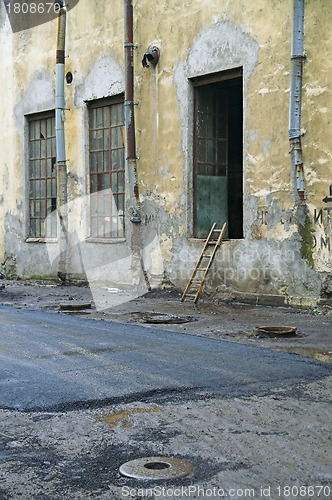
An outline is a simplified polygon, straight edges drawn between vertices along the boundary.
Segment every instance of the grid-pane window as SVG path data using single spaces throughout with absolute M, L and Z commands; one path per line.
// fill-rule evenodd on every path
M 57 230 L 56 217 L 50 217 L 51 213 L 56 210 L 57 196 L 56 157 L 55 130 L 55 119 L 54 115 L 44 115 L 29 119 L 29 223 L 29 238 L 56 238 L 57 234 Z
M 125 188 L 125 152 L 123 136 L 124 132 L 124 108 L 123 97 L 95 103 L 89 107 L 89 152 L 90 174 L 90 188 L 91 200 L 90 204 L 91 224 L 91 238 L 120 238 L 124 236 L 124 210 Z

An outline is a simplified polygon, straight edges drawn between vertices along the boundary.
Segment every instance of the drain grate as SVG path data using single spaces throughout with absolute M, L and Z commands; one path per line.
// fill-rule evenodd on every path
M 137 459 L 127 462 L 120 467 L 119 471 L 121 475 L 140 480 L 148 479 L 161 480 L 171 479 L 184 477 L 190 475 L 194 470 L 194 466 L 191 462 L 182 459 L 166 457 L 146 457 Z

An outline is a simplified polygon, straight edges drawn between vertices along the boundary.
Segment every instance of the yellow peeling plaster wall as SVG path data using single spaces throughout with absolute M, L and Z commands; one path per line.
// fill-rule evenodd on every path
M 1 64 L 0 79 L 0 102 L 1 116 L 0 127 L 1 139 L 0 170 L 0 262 L 5 262 L 5 224 L 8 202 L 5 194 L 6 190 L 12 191 L 11 184 L 14 177 L 9 174 L 12 170 L 12 159 L 14 154 L 13 141 L 13 130 L 14 126 L 12 113 L 13 99 L 13 62 L 11 57 L 12 49 L 12 33 L 9 24 L 6 20 L 3 3 L 0 3 L 0 60 Z
M 321 118 L 314 114 L 325 114 L 325 137 L 321 136 L 313 145 L 307 134 L 303 140 L 309 218 L 299 223 L 295 212 L 288 137 L 292 4 L 285 0 L 272 5 L 267 1 L 249 2 L 160 2 L 150 9 L 148 2 L 136 2 L 137 27 L 136 35 L 141 53 L 155 43 L 161 50 L 160 62 L 156 68 L 142 69 L 137 58 L 138 133 L 141 158 L 139 164 L 141 197 L 168 213 L 167 230 L 163 232 L 163 247 L 168 241 L 165 266 L 172 281 L 183 286 L 188 276 L 188 260 L 192 266 L 202 244 L 190 240 L 192 213 L 190 183 L 191 170 L 189 110 L 182 109 L 190 96 L 178 82 L 178 69 L 182 64 L 184 77 L 191 77 L 235 67 L 240 60 L 244 67 L 244 240 L 227 242 L 214 269 L 214 277 L 210 281 L 220 292 L 235 291 L 240 295 L 251 294 L 282 295 L 287 303 L 304 303 L 319 295 L 324 274 L 319 278 L 315 271 L 331 272 L 330 227 L 325 220 L 323 253 L 318 250 L 319 228 L 315 229 L 313 221 L 319 219 L 320 193 L 310 189 L 313 162 L 325 167 L 323 176 L 319 178 L 321 193 L 328 194 L 331 172 L 330 161 L 316 158 L 317 144 L 325 142 L 326 156 L 330 155 L 328 119 L 331 115 L 328 72 L 330 72 L 331 33 L 326 33 L 331 19 L 331 5 L 320 10 L 307 5 L 305 20 L 305 45 L 309 58 L 304 69 L 303 128 L 321 130 Z M 238 34 L 238 44 L 248 41 L 252 48 L 251 56 L 257 60 L 248 62 L 234 42 L 230 42 L 234 57 L 210 61 L 220 55 L 214 41 L 222 47 L 234 33 Z M 323 23 L 325 57 L 319 57 L 322 31 L 313 26 Z M 211 41 L 208 52 L 198 51 L 204 36 Z M 309 51 L 316 52 L 316 67 L 310 68 Z M 317 100 L 311 103 L 307 96 L 322 98 L 319 113 Z M 157 215 L 154 207 L 148 217 L 149 222 Z M 325 73 L 325 83 L 318 83 Z M 192 62 L 196 50 L 196 67 Z M 163 228 L 166 221 L 161 214 Z M 181 113 L 185 116 L 181 124 Z M 309 110 L 310 103 L 314 110 Z
M 322 281 L 331 270 L 329 210 L 321 200 L 329 194 L 331 167 L 330 123 L 331 119 L 331 35 L 328 28 L 332 19 L 332 6 L 321 0 L 305 3 L 305 48 L 308 57 L 304 67 L 303 116 L 302 125 L 306 132 L 303 139 L 304 160 L 309 216 L 303 225 L 301 236 L 294 206 L 288 138 L 289 84 L 292 5 L 289 0 L 278 1 L 194 0 L 182 2 L 161 0 L 153 4 L 147 0 L 134 1 L 135 78 L 136 124 L 139 187 L 142 206 L 141 234 L 150 241 L 157 235 L 163 265 L 150 264 L 150 271 L 166 278 L 179 287 L 183 287 L 202 244 L 192 238 L 192 90 L 188 81 L 193 77 L 243 66 L 244 96 L 244 239 L 225 242 L 211 273 L 210 286 L 221 293 L 231 291 L 241 295 L 280 295 L 288 302 L 313 302 L 319 295 Z M 86 101 L 124 92 L 123 5 L 122 0 L 104 1 L 81 0 L 67 15 L 67 49 L 66 70 L 74 74 L 73 84 L 66 87 L 67 110 L 65 123 L 68 164 L 68 199 L 72 202 L 88 192 L 87 169 L 87 116 Z M 14 175 L 9 181 L 3 216 L 7 221 L 6 231 L 11 234 L 0 243 L 7 255 L 17 256 L 17 272 L 22 275 L 51 273 L 47 249 L 41 244 L 25 244 L 26 216 L 24 177 L 24 114 L 52 109 L 54 100 L 56 20 L 23 33 L 13 35 L 14 115 L 12 142 L 6 146 L 6 157 L 11 159 Z M 107 263 L 112 246 L 112 258 L 127 252 L 131 230 L 129 223 L 127 241 L 113 245 L 82 244 L 80 259 L 95 255 L 100 262 Z M 79 201 L 69 217 L 70 231 L 83 243 L 86 237 L 86 205 Z M 160 48 L 160 61 L 155 68 L 142 68 L 142 55 L 152 44 Z M 85 274 L 74 243 L 71 258 L 72 275 Z M 118 280 L 130 284 L 133 276 L 119 273 Z
M 8 278 L 19 274 L 24 275 L 25 268 L 29 269 L 32 275 L 38 268 L 38 254 L 26 252 L 24 242 L 27 234 L 26 229 L 26 198 L 28 194 L 28 186 L 25 167 L 26 163 L 26 138 L 25 115 L 36 112 L 54 108 L 53 86 L 54 74 L 54 68 L 48 47 L 48 41 L 54 37 L 54 25 L 51 23 L 18 33 L 13 33 L 3 3 L 0 4 L 1 54 L 1 105 L 2 117 L 0 131 L 2 139 L 1 150 L 1 196 L 3 200 L 1 219 L 2 229 L 0 247 L 2 268 Z
M 311 224 L 310 228 L 313 238 L 315 269 L 319 271 L 331 272 L 332 232 L 331 220 L 332 216 L 332 144 L 331 140 L 332 134 L 332 61 L 331 57 L 332 37 L 330 26 L 332 19 L 332 6 L 330 2 L 320 0 L 314 3 L 306 1 L 305 49 L 307 57 L 304 68 L 303 93 L 303 110 L 304 154 L 308 204 L 310 210 Z M 331 201 L 323 202 L 329 197 Z

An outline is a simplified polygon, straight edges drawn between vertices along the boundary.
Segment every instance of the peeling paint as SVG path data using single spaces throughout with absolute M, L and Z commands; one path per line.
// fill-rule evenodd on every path
M 316 97 L 321 95 L 328 91 L 328 87 L 325 86 L 325 87 L 320 86 L 316 87 L 311 87 L 305 86 L 305 91 L 308 97 Z
M 75 104 L 78 108 L 83 107 L 85 101 L 96 99 L 119 94 L 124 92 L 124 74 L 120 65 L 114 60 L 108 56 L 94 62 L 87 75 L 82 78 L 82 83 L 78 82 L 75 91 Z
M 87 101 L 124 93 L 123 30 L 122 2 L 101 3 L 96 0 L 80 0 L 80 8 L 71 10 L 68 16 L 68 56 L 65 69 L 74 75 L 73 83 L 66 87 L 66 137 L 68 164 L 68 200 L 76 203 L 70 214 L 71 235 L 81 242 L 84 256 L 91 255 L 103 262 L 126 255 L 129 247 L 134 241 L 136 263 L 129 262 L 128 267 L 139 267 L 139 247 L 144 239 L 153 241 L 157 237 L 161 247 L 152 247 L 148 271 L 150 277 L 163 274 L 179 288 L 183 288 L 202 246 L 202 241 L 193 239 L 193 78 L 243 67 L 243 219 L 244 239 L 226 241 L 219 252 L 208 285 L 209 290 L 227 290 L 245 294 L 269 294 L 283 296 L 286 303 L 306 302 L 319 296 L 326 273 L 331 271 L 332 232 L 329 218 L 331 203 L 322 201 L 330 196 L 332 154 L 330 132 L 331 93 L 326 83 L 332 79 L 331 57 L 332 37 L 327 4 L 322 0 L 306 4 L 305 43 L 308 56 L 304 66 L 303 129 L 304 172 L 307 190 L 307 216 L 297 213 L 293 203 L 288 141 L 288 126 L 291 8 L 286 0 L 273 3 L 263 0 L 255 2 L 192 0 L 191 4 L 160 0 L 154 7 L 154 23 L 146 17 L 152 6 L 147 0 L 135 2 L 135 112 L 138 156 L 137 165 L 143 221 L 140 236 L 127 224 L 126 241 L 107 243 L 87 242 L 86 221 L 90 213 L 78 199 L 89 192 L 88 167 Z M 53 272 L 44 245 L 26 242 L 28 222 L 28 188 L 26 184 L 27 157 L 25 116 L 54 108 L 54 68 L 56 21 L 13 36 L 6 18 L 1 18 L 1 90 L 0 99 L 6 122 L 1 131 L 4 142 L 1 161 L 0 218 L 4 233 L 0 240 L 0 256 L 15 259 L 15 272 L 20 275 L 45 275 Z M 142 68 L 142 54 L 152 43 L 160 48 L 160 60 L 156 68 Z M 78 277 L 84 273 L 77 248 L 74 244 L 71 259 L 71 274 Z M 130 272 L 122 272 L 123 283 L 130 283 Z M 122 279 L 115 263 L 116 279 Z

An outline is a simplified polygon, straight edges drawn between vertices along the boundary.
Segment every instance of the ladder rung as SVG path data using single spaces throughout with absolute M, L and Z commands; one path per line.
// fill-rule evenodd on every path
M 196 294 L 192 294 L 186 293 L 186 297 L 196 297 Z
M 208 270 L 208 268 L 196 268 L 196 271 L 204 271 Z

